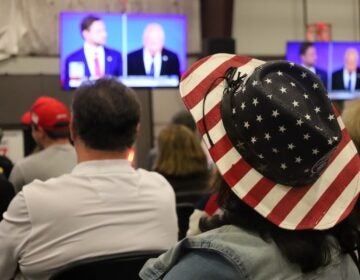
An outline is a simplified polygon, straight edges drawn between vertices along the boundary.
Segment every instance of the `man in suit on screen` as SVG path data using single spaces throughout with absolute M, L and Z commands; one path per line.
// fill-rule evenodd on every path
M 90 15 L 83 19 L 80 26 L 81 28 L 81 33 L 84 40 L 84 46 L 68 56 L 65 63 L 65 70 L 64 87 L 67 88 L 78 87 L 83 81 L 90 80 L 95 80 L 104 76 L 120 76 L 122 73 L 122 65 L 121 52 L 105 47 L 107 36 L 105 23 L 98 17 Z
M 180 76 L 179 63 L 178 56 L 173 52 L 165 48 L 164 49 L 165 35 L 162 25 L 155 23 L 151 23 L 146 26 L 143 35 L 143 47 L 128 54 L 128 75 L 144 75 L 156 77 L 167 75 L 175 75 Z
M 334 72 L 332 76 L 332 90 L 343 90 L 352 91 L 360 89 L 360 68 L 358 68 L 358 64 L 359 54 L 356 48 L 349 48 L 345 51 L 344 60 L 344 67 Z
M 309 42 L 304 42 L 300 47 L 300 53 L 301 65 L 314 73 L 320 78 L 326 88 L 327 86 L 327 72 L 324 70 L 317 67 L 316 68 L 317 56 L 317 52 L 315 47 L 313 43 Z

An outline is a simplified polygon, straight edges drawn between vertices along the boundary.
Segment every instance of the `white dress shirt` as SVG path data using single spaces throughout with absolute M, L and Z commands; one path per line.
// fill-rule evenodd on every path
M 94 47 L 86 42 L 84 44 L 84 51 L 86 60 L 91 76 L 91 77 L 96 78 L 95 65 L 95 53 L 98 58 L 101 73 L 104 74 L 105 72 L 105 51 L 103 46 Z
M 351 86 L 350 91 L 354 91 L 356 87 L 356 74 L 357 76 L 356 70 L 351 73 L 351 74 L 345 69 L 343 69 L 343 76 L 344 88 L 347 89 L 348 89 L 348 84 L 350 79 L 351 81 Z
M 144 48 L 143 49 L 143 58 L 145 70 L 145 73 L 149 75 L 152 63 L 154 63 L 154 77 L 159 77 L 161 72 L 162 56 L 161 52 L 156 53 L 154 57 Z
M 102 255 L 125 252 L 148 250 L 165 250 L 176 244 L 178 232 L 174 191 L 167 181 L 158 173 L 133 169 L 127 160 L 103 160 L 83 162 L 77 165 L 71 174 L 64 175 L 44 182 L 37 180 L 26 186 L 12 201 L 0 225 L 0 280 L 10 280 L 14 275 L 18 266 L 27 280 L 46 280 L 59 268 L 66 264 L 80 259 Z
M 303 67 L 316 74 L 316 70 L 314 66 L 307 66 L 303 64 L 302 65 Z

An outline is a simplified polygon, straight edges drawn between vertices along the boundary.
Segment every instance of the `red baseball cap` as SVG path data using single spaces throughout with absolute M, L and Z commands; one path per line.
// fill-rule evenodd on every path
M 28 112 L 26 112 L 22 115 L 21 119 L 21 123 L 25 125 L 30 125 L 31 123 L 31 114 L 28 110 Z
M 69 111 L 65 105 L 59 101 L 53 98 L 45 96 L 42 96 L 37 99 L 32 106 L 30 111 L 31 117 L 31 123 L 39 126 L 47 130 L 61 130 L 69 127 L 65 126 L 70 122 L 70 115 Z M 65 124 L 59 127 L 55 126 L 60 123 Z

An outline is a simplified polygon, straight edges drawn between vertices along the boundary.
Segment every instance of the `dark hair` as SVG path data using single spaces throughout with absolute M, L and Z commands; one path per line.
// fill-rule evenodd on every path
M 93 15 L 89 15 L 85 17 L 81 22 L 80 27 L 81 31 L 83 31 L 89 29 L 93 22 L 98 21 L 99 21 L 102 19 L 98 17 Z
M 58 130 L 54 130 L 44 129 L 44 131 L 49 138 L 53 140 L 68 138 L 70 138 L 69 123 L 70 122 L 60 122 L 54 125 L 54 127 Z M 32 126 L 34 130 L 38 130 L 38 126 L 33 124 Z
M 185 110 L 183 110 L 178 112 L 172 117 L 171 124 L 183 125 L 187 127 L 194 132 L 196 131 L 196 124 L 192 117 L 192 116 L 189 111 Z
M 81 86 L 75 93 L 72 106 L 73 114 L 73 121 L 74 133 L 81 138 L 85 145 L 93 149 L 111 151 L 123 151 L 132 146 L 135 140 L 136 130 L 140 117 L 140 106 L 135 92 L 131 89 L 113 79 L 104 78 L 98 80 L 93 84 Z
M 218 198 L 218 202 L 224 211 L 224 215 L 220 217 L 216 216 L 209 218 L 201 218 L 199 226 L 202 231 L 206 231 L 223 225 L 230 224 L 235 225 L 244 229 L 258 234 L 265 241 L 273 240 L 276 244 L 284 256 L 291 262 L 300 266 L 301 270 L 305 273 L 313 271 L 322 266 L 328 265 L 331 261 L 332 251 L 334 249 L 340 253 L 350 254 L 355 260 L 359 269 L 359 262 L 354 253 L 360 244 L 360 234 L 357 227 L 358 222 L 355 211 L 346 219 L 331 229 L 325 230 L 289 230 L 283 229 L 273 224 L 254 210 L 235 195 L 223 179 L 220 188 Z M 336 242 L 331 237 L 335 237 Z
M 303 42 L 300 47 L 299 53 L 300 55 L 304 55 L 310 47 L 312 47 L 315 45 L 311 42 Z

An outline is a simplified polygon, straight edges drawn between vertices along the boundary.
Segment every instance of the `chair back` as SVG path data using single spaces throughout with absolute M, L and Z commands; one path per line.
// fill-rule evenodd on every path
M 194 209 L 194 205 L 191 203 L 179 203 L 176 205 L 176 209 L 178 220 L 178 225 L 179 229 L 178 240 L 180 240 L 184 238 L 188 229 L 189 225 L 189 218 L 192 213 L 193 213 Z
M 127 280 L 139 280 L 139 272 L 146 261 L 151 258 L 157 257 L 165 251 L 143 251 L 141 252 L 137 252 L 123 253 L 101 256 L 84 259 L 67 264 L 54 274 L 49 280 L 102 280 L 106 279 Z
M 207 192 L 201 191 L 179 191 L 177 192 L 176 193 L 176 202 L 177 204 L 184 203 L 191 203 L 195 205 L 203 196 L 207 194 Z

